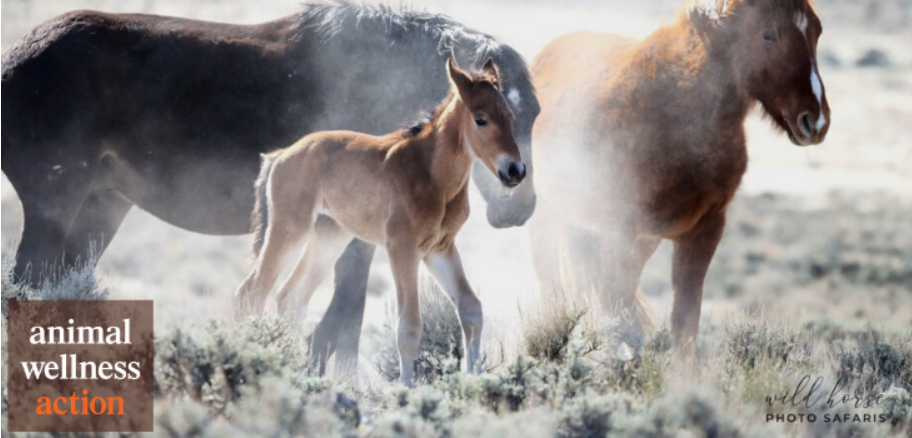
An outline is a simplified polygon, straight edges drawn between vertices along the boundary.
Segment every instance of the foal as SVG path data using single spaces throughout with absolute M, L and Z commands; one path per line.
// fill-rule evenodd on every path
M 469 215 L 468 182 L 475 157 L 506 186 L 515 187 L 525 178 L 525 166 L 512 131 L 513 115 L 501 91 L 498 71 L 490 58 L 479 73 L 466 73 L 449 60 L 446 65 L 452 90 L 446 100 L 434 111 L 429 120 L 407 130 L 378 137 L 347 131 L 318 132 L 307 136 L 291 146 L 264 156 L 258 184 L 254 221 L 259 223 L 256 266 L 236 292 L 237 314 L 261 313 L 267 296 L 279 277 L 283 258 L 309 241 L 291 275 L 279 289 L 277 300 L 280 313 L 302 312 L 315 289 L 353 236 L 387 248 L 396 285 L 399 326 L 400 382 L 410 386 L 421 335 L 417 275 L 421 260 L 455 303 L 463 330 L 467 372 L 480 373 L 480 343 L 483 320 L 481 304 L 467 282 L 453 239 Z

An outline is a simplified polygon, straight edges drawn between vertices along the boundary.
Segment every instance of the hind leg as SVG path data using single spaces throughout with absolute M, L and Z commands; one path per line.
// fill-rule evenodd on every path
M 313 188 L 316 184 L 301 180 L 301 175 L 296 173 L 294 168 L 289 168 L 287 173 L 277 166 L 269 177 L 272 190 L 266 194 L 269 208 L 268 219 L 262 247 L 252 270 L 235 292 L 235 319 L 242 319 L 251 314 L 262 314 L 266 300 L 290 256 L 299 251 L 309 236 L 315 221 L 314 208 L 316 204 L 316 193 L 301 188 Z M 291 179 L 293 184 L 280 183 Z M 272 185 L 273 181 L 280 182 Z
M 289 277 L 280 288 L 277 297 L 278 310 L 281 315 L 294 320 L 299 324 L 305 319 L 307 306 L 312 295 L 326 276 L 336 259 L 341 255 L 352 236 L 331 219 L 321 215 L 315 223 L 313 235 L 308 244 L 306 249 Z
M 336 354 L 336 370 L 352 370 L 356 368 L 359 349 L 359 343 L 367 295 L 367 284 L 372 260 L 376 247 L 359 239 L 353 239 L 334 266 L 334 292 L 330 304 L 314 332 L 311 344 L 311 361 L 317 368 L 322 376 L 325 372 L 326 362 L 331 355 Z
M 92 190 L 83 204 L 67 236 L 64 246 L 64 258 L 66 266 L 72 266 L 94 260 L 101 256 L 113 238 L 133 204 L 119 193 L 112 189 Z
M 560 254 L 561 243 L 564 224 L 556 215 L 551 213 L 551 207 L 540 201 L 538 209 L 528 222 L 530 241 L 535 272 L 541 286 L 542 292 L 561 287 L 562 280 L 560 270 L 561 259 Z
M 638 236 L 631 227 L 612 229 L 602 238 L 603 246 L 602 250 L 604 266 L 602 275 L 598 285 L 601 289 L 599 295 L 603 308 L 611 314 L 618 314 L 618 312 L 629 311 L 634 319 L 634 325 L 639 333 L 644 334 L 652 327 L 652 319 L 651 312 L 645 302 L 638 289 L 639 280 L 646 263 L 661 242 L 661 238 L 649 236 Z

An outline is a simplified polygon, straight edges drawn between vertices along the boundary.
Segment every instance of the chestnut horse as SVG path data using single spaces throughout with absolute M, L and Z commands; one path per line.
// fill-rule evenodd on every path
M 294 269 L 277 293 L 278 308 L 285 316 L 304 311 L 313 292 L 353 236 L 387 248 L 396 285 L 399 323 L 397 344 L 400 356 L 400 382 L 410 386 L 421 333 L 417 274 L 421 259 L 456 305 L 466 344 L 466 370 L 480 373 L 480 343 L 483 321 L 481 304 L 467 282 L 454 241 L 469 212 L 468 193 L 469 176 L 475 157 L 507 187 L 515 187 L 526 177 L 525 165 L 513 133 L 513 115 L 501 91 L 495 65 L 489 58 L 480 73 L 465 73 L 448 60 L 447 70 L 453 89 L 447 99 L 435 110 L 426 123 L 410 129 L 379 137 L 348 131 L 329 131 L 310 134 L 291 146 L 265 156 L 257 186 L 256 222 L 261 224 L 257 239 L 261 246 L 254 269 L 237 291 L 238 313 L 262 312 L 266 297 L 278 279 L 285 256 L 299 253 L 303 242 L 308 242 Z
M 438 69 L 454 51 L 462 65 L 478 68 L 490 56 L 498 63 L 511 110 L 516 114 L 514 133 L 528 162 L 531 151 L 531 129 L 539 110 L 525 61 L 508 45 L 441 15 L 404 9 L 337 2 L 307 2 L 299 13 L 262 24 L 240 25 L 147 15 L 77 11 L 56 17 L 28 32 L 2 55 L 2 168 L 21 200 L 25 220 L 16 256 L 15 279 L 37 284 L 43 269 L 55 270 L 101 255 L 134 205 L 173 225 L 190 231 L 221 236 L 250 233 L 249 217 L 254 205 L 253 185 L 259 169 L 261 153 L 288 145 L 312 131 L 346 129 L 377 134 L 393 131 L 417 109 L 432 107 L 447 95 L 449 85 Z M 328 355 L 337 349 L 348 358 L 356 357 L 373 246 L 354 240 L 336 267 L 336 294 L 314 337 L 315 351 Z M 535 208 L 535 193 L 529 181 L 508 194 L 484 168 L 476 165 L 473 179 L 487 203 L 487 221 L 496 228 L 523 225 Z
M 675 295 L 670 323 L 675 346 L 691 348 L 698 333 L 704 278 L 724 228 L 726 211 L 747 168 L 747 155 L 744 122 L 749 111 L 758 101 L 777 128 L 786 133 L 795 145 L 804 146 L 822 143 L 829 127 L 830 114 L 816 59 L 817 42 L 823 27 L 809 0 L 720 0 L 714 4 L 692 5 L 673 22 L 640 41 L 597 33 L 573 33 L 551 42 L 533 62 L 533 75 L 543 112 L 532 132 L 539 209 L 530 224 L 536 271 L 544 285 L 567 280 L 566 276 L 598 290 L 605 308 L 634 309 L 641 330 L 650 325 L 637 287 L 644 265 L 663 238 L 674 242 L 672 281 Z M 567 253 L 578 272 L 561 272 L 561 253 Z

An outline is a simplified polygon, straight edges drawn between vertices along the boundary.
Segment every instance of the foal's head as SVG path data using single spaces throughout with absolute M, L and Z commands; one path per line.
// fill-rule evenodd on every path
M 795 145 L 804 146 L 818 144 L 824 140 L 830 124 L 830 112 L 819 71 L 816 53 L 818 39 L 822 32 L 821 22 L 809 0 L 720 0 L 721 29 L 727 39 L 722 43 L 731 45 L 735 73 L 740 83 L 752 97 L 758 100 L 777 126 L 786 132 Z
M 464 72 L 450 59 L 447 63 L 448 76 L 455 91 L 454 99 L 459 99 L 455 115 L 459 121 L 461 137 L 471 151 L 505 186 L 513 187 L 519 184 L 526 176 L 526 167 L 513 133 L 513 114 L 502 93 L 498 71 L 492 60 L 488 59 L 479 74 Z

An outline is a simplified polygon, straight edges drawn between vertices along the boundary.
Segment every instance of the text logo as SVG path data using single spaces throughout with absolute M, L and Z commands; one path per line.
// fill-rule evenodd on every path
M 140 432 L 153 430 L 153 301 L 9 301 L 9 351 L 9 431 L 70 432 Z

